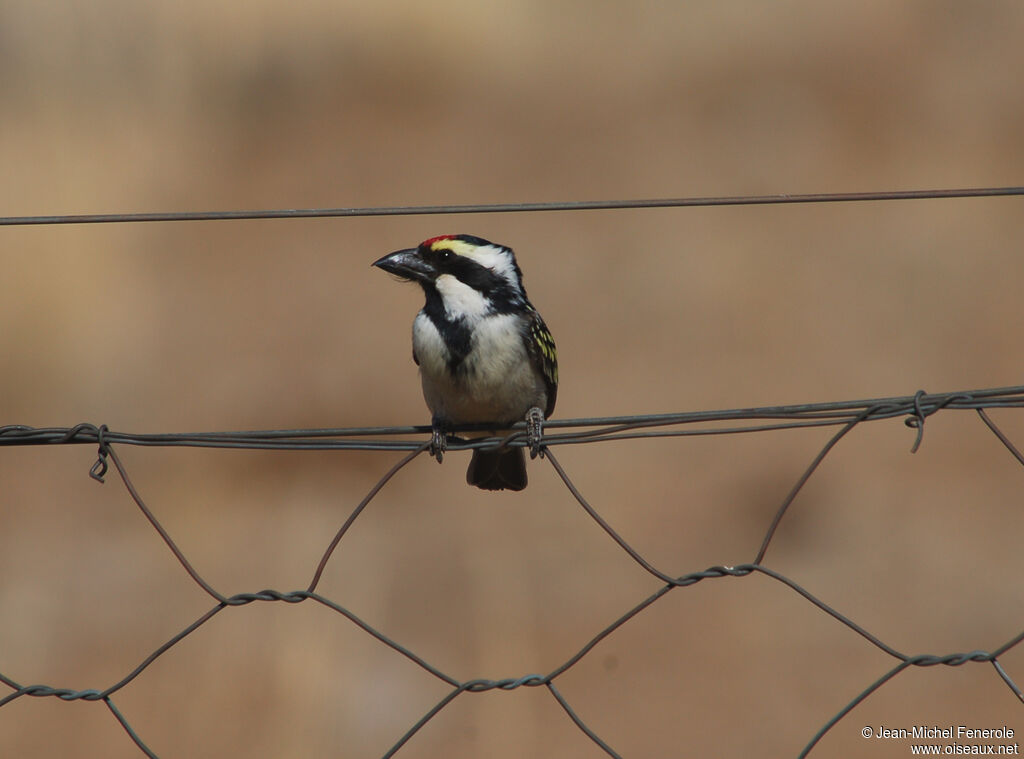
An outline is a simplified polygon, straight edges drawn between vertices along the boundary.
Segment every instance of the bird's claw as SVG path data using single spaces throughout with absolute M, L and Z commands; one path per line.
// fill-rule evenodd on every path
M 527 438 L 531 459 L 535 459 L 539 456 L 543 456 L 543 452 L 541 442 L 543 434 L 544 415 L 542 410 L 537 407 L 533 407 L 528 412 L 526 416 Z
M 442 462 L 445 453 L 447 449 L 447 436 L 444 430 L 440 426 L 434 425 L 432 431 L 432 435 L 429 449 L 432 456 L 437 459 L 438 464 Z

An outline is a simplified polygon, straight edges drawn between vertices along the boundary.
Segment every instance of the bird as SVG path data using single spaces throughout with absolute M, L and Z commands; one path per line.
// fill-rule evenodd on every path
M 426 301 L 412 323 L 413 361 L 418 365 L 424 399 L 431 414 L 431 451 L 440 463 L 446 448 L 448 431 L 458 425 L 491 425 L 479 435 L 493 434 L 519 421 L 526 421 L 531 459 L 544 454 L 540 443 L 544 423 L 554 411 L 558 384 L 558 368 L 555 341 L 538 311 L 528 300 L 521 271 L 512 248 L 469 234 L 433 236 L 413 248 L 399 250 L 375 260 L 372 265 L 405 280 L 420 284 Z M 520 491 L 528 485 L 523 447 L 474 448 L 466 477 L 468 484 L 490 491 Z

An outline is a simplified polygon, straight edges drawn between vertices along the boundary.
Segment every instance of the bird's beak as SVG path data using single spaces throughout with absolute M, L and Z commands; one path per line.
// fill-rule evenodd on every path
M 414 281 L 433 282 L 437 275 L 436 269 L 424 260 L 419 254 L 417 249 L 404 249 L 389 254 L 375 261 L 372 265 L 407 280 Z

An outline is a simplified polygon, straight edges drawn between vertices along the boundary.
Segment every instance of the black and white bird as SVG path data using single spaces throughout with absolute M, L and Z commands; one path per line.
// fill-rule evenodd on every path
M 378 259 L 373 265 L 423 287 L 425 303 L 413 322 L 413 359 L 419 367 L 424 398 L 432 414 L 432 449 L 440 462 L 443 454 L 448 430 L 457 425 L 482 424 L 494 425 L 480 435 L 492 434 L 516 422 L 526 420 L 532 458 L 538 456 L 543 423 L 554 411 L 558 380 L 555 342 L 539 313 L 528 300 L 513 249 L 470 235 L 449 235 L 430 238 L 415 248 L 400 250 Z M 523 447 L 487 449 L 474 449 L 467 473 L 467 483 L 486 490 L 522 490 L 528 484 Z

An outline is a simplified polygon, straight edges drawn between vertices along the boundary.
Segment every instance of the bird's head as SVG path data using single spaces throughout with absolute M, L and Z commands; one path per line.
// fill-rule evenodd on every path
M 406 280 L 418 282 L 430 297 L 436 293 L 446 305 L 466 312 L 502 310 L 525 301 L 526 297 L 522 282 L 522 274 L 511 249 L 471 235 L 445 235 L 427 239 L 414 248 L 400 250 L 378 259 L 373 265 Z

